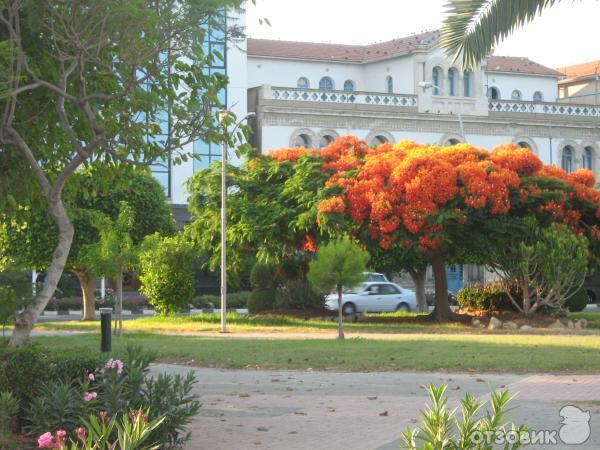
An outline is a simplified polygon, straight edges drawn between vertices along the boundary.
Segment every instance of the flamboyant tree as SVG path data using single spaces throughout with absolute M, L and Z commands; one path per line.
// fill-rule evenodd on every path
M 393 252 L 402 248 L 418 250 L 433 268 L 435 281 L 435 308 L 431 316 L 439 321 L 453 318 L 448 304 L 445 265 L 450 262 L 485 263 L 486 257 L 495 246 L 501 245 L 510 231 L 510 217 L 532 214 L 548 214 L 553 222 L 565 222 L 579 232 L 586 233 L 598 239 L 597 221 L 600 216 L 598 192 L 593 189 L 593 175 L 588 170 L 567 175 L 559 169 L 545 166 L 531 151 L 510 146 L 502 146 L 490 152 L 465 144 L 448 147 L 426 146 L 405 141 L 395 146 L 384 144 L 365 153 L 362 144 L 348 146 L 332 158 L 330 149 L 323 149 L 324 169 L 333 173 L 327 183 L 329 197 L 319 203 L 320 218 L 336 225 L 350 221 L 356 228 L 356 234 L 377 240 L 382 249 Z M 549 184 L 554 186 L 548 189 L 541 187 Z
M 212 107 L 219 104 L 218 93 L 226 84 L 226 77 L 218 73 L 209 74 L 203 69 L 222 56 L 203 45 L 207 29 L 225 27 L 218 19 L 226 8 L 240 6 L 241 0 L 141 0 L 137 1 L 95 0 L 76 2 L 65 0 L 5 0 L 0 10 L 0 167 L 22 170 L 17 177 L 0 173 L 0 190 L 10 189 L 11 198 L 16 198 L 10 179 L 18 178 L 22 185 L 36 186 L 57 228 L 58 240 L 42 287 L 28 307 L 17 315 L 10 345 L 18 346 L 25 343 L 35 322 L 52 296 L 66 264 L 74 233 L 74 228 L 63 201 L 63 188 L 75 171 L 83 165 L 117 161 L 137 164 L 169 159 L 175 164 L 190 155 L 182 150 L 195 140 L 214 141 L 224 139 L 222 129 L 215 124 Z

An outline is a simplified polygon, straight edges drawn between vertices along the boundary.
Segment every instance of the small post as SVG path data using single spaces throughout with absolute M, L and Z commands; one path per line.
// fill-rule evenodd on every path
M 111 352 L 111 318 L 112 308 L 100 308 L 101 330 L 101 352 Z

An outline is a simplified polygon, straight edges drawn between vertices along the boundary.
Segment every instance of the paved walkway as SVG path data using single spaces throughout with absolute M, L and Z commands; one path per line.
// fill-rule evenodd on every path
M 419 412 L 428 401 L 424 385 L 447 383 L 452 406 L 468 392 L 483 399 L 491 389 L 508 389 L 519 396 L 512 403 L 513 410 L 509 419 L 519 424 L 525 423 L 535 430 L 559 430 L 559 411 L 565 405 L 571 404 L 591 413 L 591 436 L 585 444 L 577 446 L 566 446 L 560 442 L 553 446 L 530 446 L 526 448 L 572 448 L 577 450 L 600 449 L 600 375 L 577 375 L 449 374 L 438 372 L 417 373 L 410 372 L 356 373 L 227 370 L 194 368 L 158 364 L 153 370 L 180 373 L 195 370 L 199 382 L 196 389 L 203 402 L 201 412 L 192 424 L 193 438 L 187 448 L 196 450 L 245 449 L 268 450 L 324 450 L 328 449 L 361 450 L 399 449 L 401 432 L 419 418 Z

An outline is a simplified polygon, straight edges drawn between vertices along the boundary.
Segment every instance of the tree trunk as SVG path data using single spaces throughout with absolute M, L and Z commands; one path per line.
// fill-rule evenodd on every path
M 116 283 L 117 296 L 116 303 L 116 310 L 115 321 L 114 334 L 122 335 L 123 322 L 122 315 L 122 273 L 120 270 L 117 274 L 115 281 Z
M 412 279 L 415 286 L 415 290 L 417 306 L 417 312 L 428 312 L 428 308 L 426 300 L 425 289 L 426 276 L 427 270 L 426 268 L 415 270 L 410 270 L 409 273 Z
M 342 310 L 343 298 L 342 299 L 343 293 L 343 288 L 341 284 L 338 284 L 337 288 L 338 292 L 338 338 L 340 339 L 344 339 L 343 322 L 343 314 Z
M 84 269 L 74 270 L 74 272 L 80 283 L 82 292 L 83 300 L 83 314 L 82 319 L 83 321 L 90 320 L 95 320 L 95 308 L 94 285 L 94 278 L 88 275 Z
M 447 278 L 445 268 L 445 257 L 440 253 L 437 252 L 432 254 L 429 260 L 432 265 L 435 283 L 435 305 L 434 309 L 430 315 L 431 318 L 439 322 L 453 320 L 455 317 L 454 313 L 451 311 L 448 300 L 448 295 Z
M 58 228 L 58 242 L 53 253 L 52 261 L 46 272 L 46 277 L 41 289 L 30 304 L 21 312 L 16 315 L 13 333 L 9 344 L 14 347 L 22 346 L 28 341 L 32 328 L 54 294 L 58 283 L 64 270 L 65 265 L 67 261 L 73 238 L 74 232 L 74 227 L 68 216 L 59 192 L 52 191 L 48 196 L 48 211 L 53 218 Z

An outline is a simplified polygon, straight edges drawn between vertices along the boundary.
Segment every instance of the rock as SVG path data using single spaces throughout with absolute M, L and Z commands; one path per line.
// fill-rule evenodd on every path
M 365 314 L 361 313 L 359 313 L 356 318 L 356 321 L 359 322 L 367 322 L 368 320 L 367 316 Z
M 557 318 L 557 320 L 548 326 L 547 328 L 554 329 L 564 329 L 566 328 L 564 324 L 559 320 Z
M 587 328 L 588 323 L 587 319 L 583 318 L 579 320 L 580 323 L 582 328 Z
M 522 325 L 520 328 L 520 330 L 526 330 L 524 331 L 531 330 L 534 328 L 532 326 L 526 325 Z
M 568 320 L 567 324 L 567 328 L 572 329 L 574 328 L 574 324 L 572 320 Z
M 508 329 L 517 329 L 520 327 L 515 322 L 509 321 L 507 321 L 503 323 L 503 328 Z
M 484 324 L 480 322 L 475 326 L 477 328 L 484 329 L 486 328 L 485 324 Z
M 487 328 L 490 330 L 493 330 L 501 328 L 503 327 L 502 321 L 494 317 L 493 316 L 490 320 Z
M 574 323 L 574 328 L 577 329 L 581 329 L 583 328 L 580 321 L 578 320 L 577 319 Z
M 473 326 L 476 327 L 480 327 L 478 326 L 482 324 L 482 323 L 479 319 L 475 318 L 473 318 L 472 323 Z

